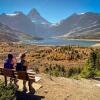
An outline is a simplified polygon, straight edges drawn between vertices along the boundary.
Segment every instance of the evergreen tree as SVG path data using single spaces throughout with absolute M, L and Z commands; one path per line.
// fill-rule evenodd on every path
M 96 66 L 97 55 L 95 51 L 93 49 L 92 52 L 91 51 L 90 56 L 86 63 L 84 68 L 82 72 L 82 76 L 86 78 L 93 78 L 95 76 Z

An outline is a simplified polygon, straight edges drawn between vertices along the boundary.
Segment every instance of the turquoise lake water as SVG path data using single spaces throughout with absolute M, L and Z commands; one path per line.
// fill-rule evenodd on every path
M 57 45 L 55 46 L 59 45 L 57 46 L 62 45 L 67 45 L 65 46 L 69 45 L 73 45 L 86 46 L 90 46 L 95 44 L 100 43 L 100 41 L 96 42 L 98 41 L 93 41 L 79 40 L 68 40 L 70 39 L 66 40 L 62 39 L 50 38 L 45 38 L 47 39 L 40 40 L 28 41 L 24 41 L 25 43 L 30 44 L 44 45 Z

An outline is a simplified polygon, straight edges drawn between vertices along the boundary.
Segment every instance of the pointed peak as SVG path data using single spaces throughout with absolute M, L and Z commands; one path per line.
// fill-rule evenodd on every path
M 37 13 L 37 9 L 35 8 L 33 8 L 29 11 L 36 11 Z
M 32 15 L 40 15 L 38 11 L 34 8 L 32 8 L 29 13 L 28 15 L 34 16 Z

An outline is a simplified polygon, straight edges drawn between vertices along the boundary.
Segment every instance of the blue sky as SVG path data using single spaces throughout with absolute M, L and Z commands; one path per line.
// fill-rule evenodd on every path
M 0 13 L 11 13 L 17 11 L 22 11 L 26 14 L 28 13 L 30 9 L 35 8 L 36 8 L 41 15 L 49 21 L 53 23 L 60 21 L 60 20 L 65 18 L 69 16 L 73 13 L 88 12 L 95 12 L 100 13 L 100 0 L 0 0 Z

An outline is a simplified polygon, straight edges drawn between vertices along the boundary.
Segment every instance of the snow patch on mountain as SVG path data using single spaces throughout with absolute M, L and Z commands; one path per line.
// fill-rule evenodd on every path
M 82 12 L 84 13 L 77 13 L 77 15 L 84 15 L 86 13 Z
M 20 14 L 18 13 L 13 13 L 9 14 L 5 14 L 8 16 L 16 16 Z

